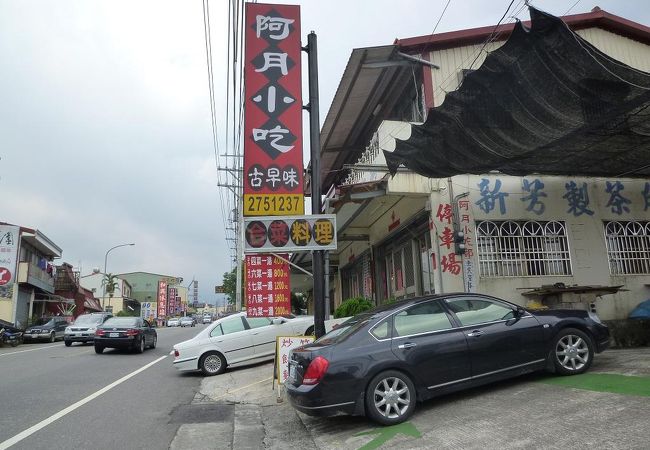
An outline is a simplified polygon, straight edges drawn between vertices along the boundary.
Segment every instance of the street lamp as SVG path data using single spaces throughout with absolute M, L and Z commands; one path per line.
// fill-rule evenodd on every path
M 107 262 L 108 254 L 113 250 L 120 247 L 129 246 L 133 246 L 136 244 L 134 243 L 125 243 L 127 244 L 123 244 L 117 245 L 107 250 L 106 254 L 105 255 L 104 272 L 104 276 L 108 275 L 107 274 Z M 104 302 L 105 304 L 106 287 L 106 283 L 104 283 L 102 302 L 102 309 L 106 308 L 105 307 Z

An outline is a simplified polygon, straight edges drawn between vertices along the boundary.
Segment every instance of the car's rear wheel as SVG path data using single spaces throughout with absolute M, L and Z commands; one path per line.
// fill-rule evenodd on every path
M 592 341 L 587 334 L 580 330 L 572 328 L 565 328 L 558 333 L 553 342 L 553 348 L 552 355 L 556 372 L 563 375 L 572 375 L 584 373 L 592 364 L 594 352 Z
M 99 345 L 95 345 L 94 348 L 96 353 L 98 354 L 102 354 L 104 350 L 104 347 Z
M 137 353 L 143 353 L 146 347 L 145 338 L 146 337 L 142 336 L 137 344 L 136 349 L 135 349 Z
M 64 342 L 66 347 L 70 347 L 72 344 L 72 342 L 68 340 L 65 340 Z
M 199 363 L 199 367 L 205 376 L 210 376 L 220 374 L 224 372 L 226 368 L 226 362 L 224 357 L 219 353 L 210 353 L 203 356 L 202 357 Z
M 379 374 L 373 378 L 368 387 L 365 394 L 366 410 L 369 417 L 373 420 L 384 425 L 394 425 L 405 421 L 411 416 L 415 408 L 416 398 L 416 394 L 414 385 L 410 378 L 400 371 L 389 370 Z

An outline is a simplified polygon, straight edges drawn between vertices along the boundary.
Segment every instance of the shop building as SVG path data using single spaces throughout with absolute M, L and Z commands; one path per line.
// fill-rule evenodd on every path
M 350 297 L 365 296 L 378 303 L 432 293 L 467 291 L 496 295 L 522 305 L 538 302 L 544 305 L 595 309 L 604 319 L 623 319 L 642 300 L 650 298 L 650 179 L 619 176 L 564 176 L 542 175 L 515 176 L 498 173 L 461 174 L 442 178 L 424 177 L 400 166 L 394 176 L 388 175 L 384 151 L 394 151 L 397 140 L 409 140 L 415 125 L 424 123 L 431 108 L 442 106 L 447 93 L 455 90 L 484 60 L 487 52 L 493 52 L 502 46 L 513 31 L 513 24 L 473 29 L 397 40 L 391 45 L 353 50 L 321 131 L 321 191 L 327 193 L 324 212 L 337 214 L 338 250 L 330 253 L 330 286 L 333 306 Z M 595 8 L 592 12 L 563 17 L 564 22 L 580 36 L 608 56 L 641 71 L 650 72 L 650 28 Z M 307 262 L 307 258 L 299 257 L 296 262 Z

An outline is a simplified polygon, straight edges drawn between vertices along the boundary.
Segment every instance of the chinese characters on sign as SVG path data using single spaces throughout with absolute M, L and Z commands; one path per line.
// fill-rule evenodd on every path
M 17 257 L 19 233 L 19 227 L 11 225 L 0 225 L 0 300 L 12 300 L 16 278 Z
M 158 284 L 158 312 L 157 317 L 162 318 L 166 317 L 167 311 L 167 282 L 161 280 Z
M 566 203 L 566 212 L 578 217 L 583 215 L 594 216 L 594 211 L 589 194 L 590 189 L 592 193 L 597 189 L 607 196 L 607 201 L 604 205 L 610 212 L 619 216 L 631 213 L 631 206 L 633 202 L 629 197 L 634 191 L 628 190 L 622 181 L 606 181 L 604 187 L 594 186 L 590 187 L 587 182 L 577 182 L 572 179 L 563 184 L 565 192 L 561 197 Z M 511 194 L 502 190 L 502 183 L 500 179 L 491 180 L 484 178 L 477 184 L 480 198 L 473 203 L 485 213 L 505 215 L 507 211 L 507 199 Z M 545 191 L 545 183 L 537 178 L 533 179 L 523 178 L 521 187 L 523 195 L 520 199 L 526 206 L 526 210 L 539 216 L 545 212 L 548 195 Z M 650 209 L 650 182 L 646 182 L 643 190 L 635 192 L 641 194 L 644 212 Z M 441 210 L 444 205 L 440 204 L 436 216 L 439 221 L 444 222 L 449 212 Z M 492 182 L 494 187 L 490 188 Z
M 286 315 L 291 313 L 290 299 L 289 264 L 279 258 L 266 254 L 246 255 L 245 276 L 245 282 L 247 305 L 247 317 L 268 317 Z M 288 254 L 282 254 L 282 258 L 288 259 Z
M 301 346 L 312 343 L 314 340 L 314 336 L 282 336 L 277 337 L 276 350 L 276 359 L 277 363 L 276 374 L 276 378 L 279 384 L 284 384 L 289 377 L 290 372 L 289 363 L 290 351 Z
M 256 252 L 324 250 L 336 250 L 336 215 L 311 215 L 309 216 L 270 217 L 245 218 L 245 252 L 249 253 Z
M 245 87 L 244 194 L 244 216 L 304 214 L 302 144 L 301 50 L 299 6 L 246 3 Z
M 168 287 L 168 314 L 173 316 L 176 312 L 177 307 L 176 303 L 177 293 L 177 289 L 175 288 L 170 287 L 169 289 Z

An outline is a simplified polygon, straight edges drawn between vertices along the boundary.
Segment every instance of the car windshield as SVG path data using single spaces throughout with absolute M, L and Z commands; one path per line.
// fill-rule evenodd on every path
M 137 318 L 133 317 L 115 317 L 107 320 L 104 324 L 107 327 L 116 327 L 137 326 Z
M 334 344 L 343 340 L 354 333 L 362 327 L 369 321 L 375 317 L 375 314 L 371 313 L 367 313 L 363 314 L 360 314 L 349 319 L 328 333 L 316 340 L 315 343 L 323 344 L 327 345 Z
M 39 318 L 41 319 L 37 319 L 34 325 L 42 326 L 47 325 L 52 325 L 54 321 L 54 319 L 50 318 Z
M 83 316 L 76 317 L 78 318 L 74 321 L 74 325 L 83 325 L 98 324 L 102 322 L 102 316 L 81 315 Z

